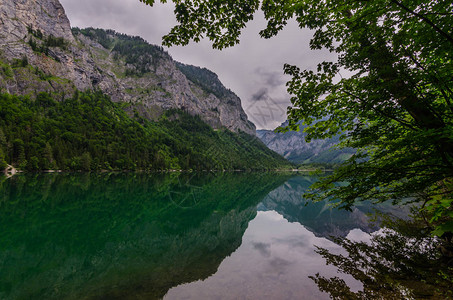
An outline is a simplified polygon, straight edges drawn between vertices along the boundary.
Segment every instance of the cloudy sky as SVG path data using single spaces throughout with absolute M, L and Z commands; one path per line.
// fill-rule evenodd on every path
M 208 68 L 217 74 L 224 85 L 236 93 L 242 99 L 242 105 L 249 117 L 256 125 L 258 129 L 274 129 L 286 119 L 286 108 L 290 103 L 285 84 L 288 79 L 283 73 L 283 63 L 293 64 L 305 69 L 315 67 L 318 62 L 328 59 L 332 55 L 325 51 L 311 51 L 307 45 L 312 34 L 308 31 L 299 29 L 295 23 L 290 23 L 277 37 L 267 40 L 259 38 L 259 31 L 265 27 L 264 17 L 258 13 L 243 32 L 240 44 L 232 48 L 221 50 L 213 50 L 208 40 L 182 47 L 172 47 L 167 50 L 175 60 L 185 63 Z M 60 0 L 66 11 L 72 26 L 81 28 L 90 27 L 113 29 L 119 32 L 142 37 L 152 44 L 161 45 L 161 39 L 176 23 L 171 4 L 157 4 L 152 8 L 136 0 Z

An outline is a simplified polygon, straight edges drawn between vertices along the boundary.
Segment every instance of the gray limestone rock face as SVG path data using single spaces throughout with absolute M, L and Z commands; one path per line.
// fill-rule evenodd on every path
M 162 51 L 157 58 L 145 53 L 143 59 L 153 61 L 153 66 L 145 65 L 146 71 L 139 76 L 131 76 L 130 72 L 136 71 L 134 66 L 112 49 L 104 47 L 94 38 L 80 34 L 73 34 L 69 21 L 62 6 L 58 0 L 1 0 L 0 5 L 0 62 L 3 66 L 0 70 L 0 90 L 15 94 L 32 95 L 42 91 L 51 93 L 58 99 L 69 97 L 77 90 L 100 90 L 111 97 L 112 101 L 129 103 L 126 109 L 131 115 L 136 113 L 148 119 L 156 119 L 167 109 L 182 109 L 193 115 L 198 115 L 208 124 L 215 129 L 225 128 L 232 131 L 242 131 L 255 136 L 255 125 L 249 121 L 241 105 L 240 99 L 232 92 L 218 97 L 208 91 L 198 83 L 190 80 L 183 74 L 171 57 Z M 48 44 L 49 37 L 60 38 L 61 45 Z M 27 66 L 9 67 L 19 60 L 26 61 Z M 107 32 L 112 40 L 120 38 L 112 31 Z M 217 79 L 216 88 L 226 89 Z
M 337 149 L 334 147 L 340 143 L 339 136 L 323 139 L 314 139 L 309 142 L 305 142 L 306 134 L 307 133 L 303 132 L 304 126 L 301 125 L 299 133 L 292 131 L 284 133 L 279 133 L 269 130 L 258 130 L 256 133 L 257 136 L 267 147 L 283 156 L 290 161 L 297 163 L 340 163 L 351 157 L 351 155 L 355 153 L 355 150 L 350 148 Z M 287 126 L 286 122 L 281 125 L 283 127 Z
M 28 33 L 28 28 L 44 32 L 48 35 L 52 35 L 56 37 L 62 37 L 70 42 L 74 41 L 71 31 L 70 24 L 63 7 L 58 0 L 13 0 L 15 1 L 2 0 L 0 7 L 0 25 L 0 37 L 3 43 L 16 43 L 21 41 Z
M 95 68 L 86 63 L 83 59 L 84 54 L 82 50 L 78 49 L 71 30 L 70 24 L 63 7 L 58 0 L 3 0 L 0 4 L 0 59 L 7 63 L 11 63 L 18 59 L 26 59 L 30 66 L 26 69 L 20 70 L 19 68 L 13 69 L 13 77 L 3 76 L 3 87 L 7 92 L 18 94 L 32 94 L 43 91 L 48 92 L 55 92 L 70 95 L 74 92 L 75 88 L 82 90 L 90 89 L 92 86 L 89 80 L 90 73 L 95 72 Z M 39 47 L 43 47 L 49 37 L 60 38 L 64 43 L 64 47 L 47 47 L 46 52 L 33 50 L 30 43 L 34 43 Z M 48 80 L 53 77 L 59 80 Z

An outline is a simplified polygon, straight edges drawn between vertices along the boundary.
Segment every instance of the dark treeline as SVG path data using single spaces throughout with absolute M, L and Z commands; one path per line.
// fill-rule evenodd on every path
M 113 103 L 108 97 L 99 92 L 79 93 L 61 102 L 54 101 L 50 94 L 42 93 L 33 98 L 4 94 L 0 94 L 0 168 L 5 168 L 6 162 L 24 170 L 60 169 L 65 170 L 141 170 L 192 169 L 196 170 L 229 169 L 272 169 L 289 167 L 289 163 L 275 153 L 269 150 L 256 138 L 244 133 L 235 133 L 225 130 L 215 131 L 198 117 L 191 116 L 181 111 L 167 111 L 158 122 L 151 122 L 140 118 L 137 120 L 130 117 L 123 111 L 121 104 Z

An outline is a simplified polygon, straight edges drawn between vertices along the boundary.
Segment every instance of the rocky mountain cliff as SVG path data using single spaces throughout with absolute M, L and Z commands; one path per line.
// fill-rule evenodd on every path
M 215 74 L 207 70 L 175 62 L 162 48 L 148 44 L 141 38 L 122 35 L 110 30 L 80 29 L 72 29 L 63 7 L 58 0 L 3 0 L 0 5 L 0 90 L 11 94 L 32 95 L 42 91 L 49 92 L 57 99 L 69 98 L 76 90 L 100 90 L 110 96 L 113 101 L 126 103 L 124 107 L 131 116 L 136 114 L 151 120 L 158 118 L 164 111 L 173 108 L 182 109 L 193 115 L 198 115 L 212 127 L 216 129 L 224 127 L 232 131 L 242 131 L 255 135 L 255 126 L 248 119 L 242 108 L 240 99 L 222 85 Z
M 336 149 L 333 147 L 339 143 L 339 137 L 335 137 L 330 139 L 317 140 L 313 140 L 309 143 L 305 142 L 306 133 L 303 132 L 304 126 L 300 124 L 300 131 L 296 132 L 292 131 L 284 133 L 279 133 L 269 130 L 257 130 L 257 137 L 267 146 L 272 150 L 282 155 L 291 162 L 298 163 L 339 163 L 349 158 L 355 151 L 352 149 Z M 287 121 L 281 125 L 282 127 L 287 126 Z

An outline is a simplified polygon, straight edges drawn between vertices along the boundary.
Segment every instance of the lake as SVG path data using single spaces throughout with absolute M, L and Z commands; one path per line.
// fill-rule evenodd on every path
M 353 242 L 369 244 L 374 233 L 382 232 L 381 223 L 385 216 L 394 216 L 404 219 L 409 211 L 387 204 L 376 206 L 369 203 L 360 203 L 350 212 L 332 208 L 328 202 L 311 203 L 301 196 L 317 178 L 313 176 L 266 173 L 174 174 L 133 174 L 29 174 L 0 179 L 0 299 L 329 299 L 333 289 L 348 287 L 342 293 L 356 293 L 364 289 L 364 281 L 350 267 L 340 272 L 341 262 L 326 264 L 326 259 L 333 260 L 354 251 L 337 239 L 346 238 Z M 325 279 L 338 277 L 338 282 Z M 380 217 L 374 218 L 376 207 Z

